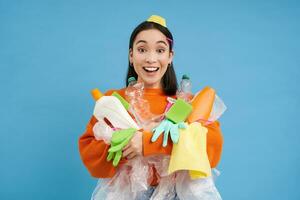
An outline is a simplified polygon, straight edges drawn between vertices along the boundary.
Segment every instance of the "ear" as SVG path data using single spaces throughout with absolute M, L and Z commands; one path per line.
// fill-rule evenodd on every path
M 169 62 L 167 63 L 172 63 L 174 55 L 174 51 L 172 51 L 174 50 L 170 51 L 169 56 Z
M 132 63 L 133 63 L 133 52 L 131 48 L 129 50 L 129 62 Z

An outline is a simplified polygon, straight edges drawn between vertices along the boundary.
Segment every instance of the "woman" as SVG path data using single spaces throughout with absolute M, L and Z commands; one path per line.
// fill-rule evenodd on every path
M 173 48 L 173 37 L 171 33 L 168 29 L 165 21 L 162 17 L 156 16 L 151 16 L 148 20 L 138 25 L 131 34 L 129 46 L 129 62 L 127 78 L 134 76 L 138 82 L 143 82 L 144 86 L 144 98 L 149 102 L 151 112 L 156 115 L 160 115 L 164 113 L 166 107 L 168 102 L 166 97 L 171 97 L 176 98 L 177 82 L 172 60 L 174 55 Z M 172 142 L 169 138 L 166 148 L 162 146 L 163 140 L 162 134 L 155 142 L 151 142 L 151 138 L 153 134 L 149 131 L 137 131 L 125 148 L 123 150 L 123 155 L 118 167 L 114 167 L 111 162 L 107 161 L 108 150 L 110 145 L 101 140 L 96 140 L 93 131 L 93 127 L 98 121 L 93 115 L 88 124 L 85 133 L 79 138 L 79 149 L 82 160 L 92 176 L 98 178 L 109 178 L 113 177 L 122 165 L 138 156 L 146 157 L 156 155 L 170 155 L 172 150 Z M 208 130 L 207 137 L 207 152 L 211 168 L 216 167 L 220 159 L 223 141 L 218 121 L 206 126 Z M 156 171 L 155 167 L 152 167 L 152 178 L 148 181 L 153 188 L 148 191 L 150 198 L 152 189 L 159 183 L 159 176 Z M 104 94 L 109 95 L 116 91 L 126 99 L 125 88 L 118 90 L 110 90 Z

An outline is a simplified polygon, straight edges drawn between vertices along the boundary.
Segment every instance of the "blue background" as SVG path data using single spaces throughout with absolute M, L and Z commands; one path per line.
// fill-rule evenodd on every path
M 299 1 L 192 1 L 183 3 L 172 1 L 91 1 L 62 1 L 58 0 L 46 1 L 8 1 L 0 0 L 0 81 L 1 97 L 0 192 L 0 199 L 71 199 L 76 200 L 89 199 L 97 180 L 91 178 L 80 159 L 78 151 L 77 140 L 84 130 L 93 110 L 94 103 L 89 91 L 96 87 L 104 91 L 110 88 L 123 88 L 126 74 L 129 36 L 136 25 L 154 13 L 165 17 L 175 39 L 175 67 L 179 79 L 183 73 L 190 74 L 194 93 L 206 85 L 213 86 L 229 108 L 221 119 L 224 141 L 223 156 L 218 168 L 223 173 L 217 180 L 217 185 L 223 198 L 231 200 L 300 199 L 299 180 L 300 175 L 299 116 L 300 91 L 299 87 L 300 69 L 300 5 Z

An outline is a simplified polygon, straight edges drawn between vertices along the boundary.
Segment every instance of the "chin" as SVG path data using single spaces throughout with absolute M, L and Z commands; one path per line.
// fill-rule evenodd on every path
M 149 80 L 145 79 L 144 78 L 144 82 L 145 86 L 151 87 L 155 87 L 159 85 L 160 85 L 160 81 L 158 80 L 151 80 L 147 79 Z

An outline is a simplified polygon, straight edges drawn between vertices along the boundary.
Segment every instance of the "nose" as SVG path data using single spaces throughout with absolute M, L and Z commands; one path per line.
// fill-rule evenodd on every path
M 158 60 L 157 59 L 155 52 L 149 52 L 147 56 L 146 57 L 146 62 L 149 63 L 154 63 Z

